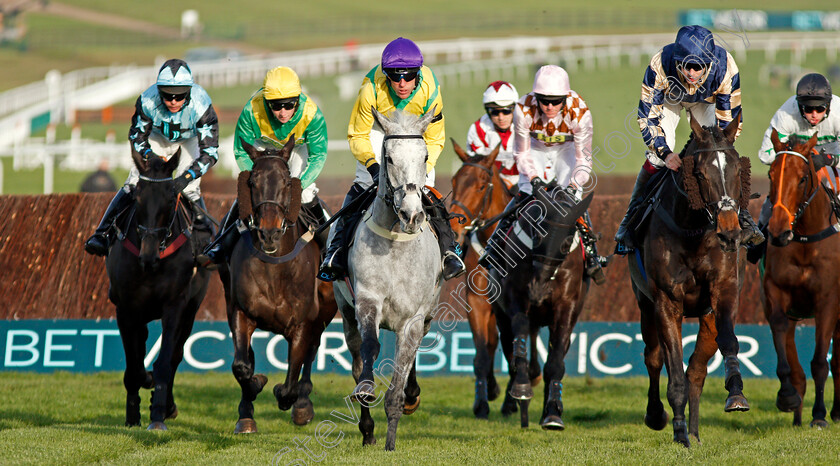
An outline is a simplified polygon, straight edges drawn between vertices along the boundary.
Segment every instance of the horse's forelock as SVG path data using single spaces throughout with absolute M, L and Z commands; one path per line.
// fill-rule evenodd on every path
M 398 134 L 422 134 L 422 129 L 420 121 L 420 117 L 409 112 L 401 111 L 394 111 L 388 119 L 392 123 L 400 130 Z

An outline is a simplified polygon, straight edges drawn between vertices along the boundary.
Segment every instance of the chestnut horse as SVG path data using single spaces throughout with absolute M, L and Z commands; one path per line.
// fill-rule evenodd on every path
M 777 374 L 781 383 L 775 406 L 783 412 L 794 412 L 793 425 L 800 426 L 806 385 L 805 374 L 800 364 L 794 339 L 796 320 L 815 317 L 815 351 L 810 365 L 815 387 L 815 401 L 812 410 L 812 427 L 827 428 L 824 390 L 829 368 L 826 357 L 833 338 L 834 346 L 831 362 L 834 385 L 834 398 L 831 417 L 834 422 L 840 422 L 840 325 L 838 325 L 840 273 L 840 237 L 836 234 L 840 229 L 840 224 L 833 208 L 836 193 L 826 188 L 816 170 L 810 154 L 817 142 L 817 134 L 806 141 L 790 141 L 786 144 L 781 143 L 775 128 L 770 136 L 777 156 L 770 169 L 772 213 L 768 227 L 770 241 L 764 259 L 762 302 L 766 318 L 770 324 L 777 357 Z M 835 223 L 830 223 L 833 214 Z
M 164 419 L 174 419 L 178 413 L 172 390 L 176 371 L 183 357 L 183 347 L 191 332 L 196 313 L 206 293 L 210 274 L 205 268 L 195 267 L 192 249 L 189 242 L 191 219 L 181 193 L 174 192 L 172 174 L 177 167 L 181 153 L 180 149 L 168 160 L 155 156 L 145 158 L 132 149 L 132 158 L 141 175 L 132 193 L 136 205 L 127 211 L 127 222 L 116 243 L 111 247 L 106 259 L 106 267 L 110 285 L 109 298 L 116 306 L 116 317 L 125 353 L 126 363 L 124 382 L 127 394 L 126 405 L 126 426 L 140 426 L 139 388 L 154 388 L 151 406 L 151 420 L 148 430 L 167 430 Z M 147 324 L 156 318 L 161 320 L 162 330 L 160 352 L 154 363 L 153 372 L 146 371 L 144 363 L 148 333 Z
M 495 355 L 499 340 L 494 302 L 500 293 L 491 291 L 499 287 L 490 285 L 487 274 L 473 271 L 480 271 L 477 262 L 493 231 L 500 215 L 505 209 L 512 197 L 500 175 L 500 171 L 495 162 L 499 152 L 498 146 L 487 156 L 471 157 L 451 138 L 455 152 L 462 161 L 462 165 L 452 178 L 452 197 L 450 203 L 450 213 L 462 216 L 465 220 L 454 218 L 450 221 L 458 242 L 466 252 L 465 261 L 468 270 L 466 292 L 467 316 L 473 336 L 476 353 L 474 360 L 474 372 L 476 377 L 475 396 L 473 411 L 476 418 L 487 419 L 489 414 L 489 401 L 495 400 L 501 392 L 494 374 Z M 537 385 L 541 379 L 536 342 L 536 332 L 531 339 L 530 377 L 533 385 Z M 507 393 L 502 407 L 502 414 L 507 416 L 517 411 L 517 403 Z M 511 361 L 512 345 L 509 337 L 503 341 L 503 352 L 507 361 Z
M 743 276 L 745 260 L 739 252 L 740 240 L 739 209 L 746 209 L 749 201 L 749 159 L 739 157 L 733 145 L 740 119 L 740 114 L 723 131 L 716 127 L 701 127 L 694 118 L 690 118 L 692 137 L 681 154 L 682 166 L 678 174 L 668 169 L 660 170 L 661 189 L 642 246 L 628 256 L 633 288 L 641 313 L 641 331 L 645 345 L 645 360 L 650 380 L 645 424 L 655 430 L 662 430 L 669 420 L 660 398 L 659 379 L 664 361 L 668 374 L 667 397 L 673 411 L 674 441 L 690 447 L 689 433 L 699 442 L 699 403 L 709 360 L 719 348 L 725 360 L 725 387 L 729 393 L 724 411 L 747 411 L 749 406 L 742 392 L 743 386 L 737 356 L 739 348 L 733 322 L 739 308 L 739 294 Z M 700 317 L 700 327 L 695 348 L 686 371 L 683 366 L 682 323 L 684 317 Z M 685 406 L 689 402 L 689 426 L 685 420 Z
M 238 191 L 240 220 L 248 227 L 232 251 L 228 264 L 218 268 L 226 293 L 228 322 L 232 333 L 235 353 L 232 370 L 241 387 L 242 393 L 235 433 L 257 432 L 253 402 L 267 382 L 266 375 L 254 373 L 254 353 L 251 347 L 251 336 L 258 327 L 284 336 L 289 346 L 288 369 L 285 382 L 274 386 L 274 395 L 281 411 L 291 408 L 294 424 L 305 425 L 313 419 L 314 413 L 309 395 L 312 389 L 310 374 L 322 333 L 335 314 L 334 307 L 319 308 L 316 274 L 319 262 L 319 251 L 315 244 L 308 244 L 300 250 L 294 250 L 297 241 L 306 231 L 299 220 L 301 189 L 300 179 L 290 176 L 288 161 L 294 146 L 294 136 L 280 149 L 270 147 L 260 152 L 243 140 L 242 145 L 254 163 L 252 171 L 240 173 Z

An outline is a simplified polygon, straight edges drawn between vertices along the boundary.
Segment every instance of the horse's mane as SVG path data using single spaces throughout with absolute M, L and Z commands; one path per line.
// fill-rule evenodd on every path
M 253 215 L 251 195 L 250 188 L 248 184 L 250 179 L 251 171 L 241 171 L 238 176 L 237 185 L 237 197 L 239 208 L 239 219 L 245 221 Z

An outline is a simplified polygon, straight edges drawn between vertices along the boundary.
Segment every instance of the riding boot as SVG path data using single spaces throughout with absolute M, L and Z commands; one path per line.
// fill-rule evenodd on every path
M 759 217 L 758 226 L 759 231 L 766 237 L 767 233 L 767 228 L 772 211 L 772 204 L 771 204 L 768 195 L 763 203 Z M 757 264 L 766 252 L 767 240 L 757 245 L 746 245 L 747 251 L 747 260 L 752 263 Z
M 317 196 L 311 202 L 302 205 L 302 209 L 308 214 L 307 216 L 313 219 L 313 223 L 310 227 L 314 230 L 318 228 L 322 225 L 327 222 L 330 216 Z M 325 229 L 314 238 L 314 239 L 319 248 L 322 252 L 324 251 L 328 241 L 329 229 Z
M 212 262 L 204 252 L 210 242 L 213 235 L 213 227 L 208 217 L 206 206 L 203 198 L 199 197 L 198 199 L 191 201 L 193 216 L 193 233 L 192 238 L 194 247 L 195 261 L 199 266 L 204 266 Z
M 318 279 L 328 282 L 346 277 L 346 246 L 349 241 L 348 235 L 350 234 L 349 230 L 353 230 L 358 218 L 361 214 L 362 206 L 358 206 L 354 212 L 347 212 L 341 215 L 335 223 L 333 237 L 327 246 L 327 250 L 318 271 Z M 364 193 L 364 189 L 357 184 L 354 184 L 346 196 L 342 208 L 355 200 Z
M 580 233 L 583 245 L 585 260 L 585 273 L 589 276 L 599 285 L 605 283 L 606 279 L 605 274 L 602 267 L 608 264 L 608 259 L 599 255 L 597 249 L 598 235 L 594 234 L 591 224 L 591 219 L 587 210 L 584 215 L 576 224 L 577 229 Z
M 207 266 L 208 269 L 213 269 L 215 265 L 224 263 L 229 258 L 233 248 L 240 238 L 240 234 L 236 224 L 239 216 L 238 200 L 234 200 L 232 205 L 222 222 L 219 235 L 214 242 L 205 249 L 204 253 L 209 259 L 213 266 Z
M 443 259 L 443 277 L 446 281 L 457 277 L 466 272 L 466 267 L 461 257 L 463 253 L 459 243 L 455 242 L 455 235 L 451 227 L 449 220 L 449 216 L 445 206 L 441 199 L 437 197 L 433 191 L 429 191 L 428 198 L 432 203 L 431 214 L 429 222 L 437 233 L 439 245 Z
M 624 255 L 632 246 L 629 242 L 628 234 L 629 222 L 644 199 L 644 195 L 645 188 L 652 175 L 643 167 L 639 173 L 633 189 L 627 211 L 620 224 L 614 238 L 617 244 L 616 249 L 616 254 Z
M 478 264 L 482 266 L 487 270 L 491 270 L 496 264 L 505 264 L 500 261 L 498 256 L 500 248 L 504 248 L 504 243 L 507 233 L 517 218 L 516 212 L 511 212 L 501 219 L 500 219 L 486 247 L 484 252 L 478 260 Z M 531 195 L 518 191 L 516 197 L 509 202 L 505 209 L 507 211 L 517 205 L 525 205 L 528 199 Z
M 112 227 L 117 215 L 133 203 L 133 199 L 125 189 L 125 188 L 119 189 L 107 208 L 105 213 L 94 233 L 85 243 L 85 250 L 90 254 L 98 256 L 105 256 L 110 246 L 110 236 Z

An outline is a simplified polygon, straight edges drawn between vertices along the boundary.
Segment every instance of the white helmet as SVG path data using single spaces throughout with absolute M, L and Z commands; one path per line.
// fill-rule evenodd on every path
M 486 107 L 489 104 L 494 104 L 501 107 L 506 107 L 514 104 L 520 98 L 514 86 L 507 82 L 499 80 L 492 82 L 484 92 L 483 95 L 483 103 Z
M 533 87 L 533 93 L 549 96 L 562 96 L 567 95 L 571 92 L 568 73 L 561 67 L 554 65 L 545 65 L 538 70 L 535 76 Z

